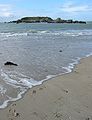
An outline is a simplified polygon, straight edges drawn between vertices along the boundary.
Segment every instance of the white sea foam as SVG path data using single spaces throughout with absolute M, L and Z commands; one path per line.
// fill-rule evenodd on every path
M 1 70 L 1 76 L 2 76 L 4 81 L 6 81 L 6 83 L 18 84 L 16 83 L 18 82 L 12 79 L 5 73 Z
M 87 55 L 85 56 L 88 57 L 92 56 L 92 53 L 91 53 Z
M 16 86 L 21 87 L 21 85 L 31 88 L 32 86 L 31 79 L 24 78 L 20 77 L 21 78 L 16 77 L 16 81 L 15 79 L 11 78 L 11 76 L 7 73 L 9 72 L 5 73 L 4 73 L 2 69 L 1 72 L 2 70 L 1 75 L 2 76 L 4 81 L 8 84 Z M 20 80 L 17 81 L 18 78 Z M 12 76 L 14 76 L 13 74 Z M 32 81 L 33 81 L 33 80 L 32 79 Z
M 3 79 L 7 84 L 9 84 L 15 87 L 16 89 L 18 87 L 24 86 L 29 88 L 32 88 L 32 86 L 36 86 L 36 85 L 39 85 L 42 84 L 42 82 L 43 82 L 53 77 L 55 77 L 55 75 L 48 75 L 48 76 L 47 75 L 46 78 L 40 81 L 34 80 L 33 78 L 30 78 L 22 74 L 19 74 L 18 78 L 17 76 L 15 81 L 15 75 L 9 75 L 8 73 L 4 73 L 3 70 L 1 70 L 1 75 L 3 77 Z M 11 78 L 11 76 L 14 77 L 14 79 L 13 78 Z M 9 73 L 11 73 L 9 72 Z M 17 73 L 18 74 L 18 73 Z M 21 76 L 20 75 L 21 75 Z M 20 76 L 20 77 L 19 77 Z
M 11 102 L 16 101 L 22 98 L 22 96 L 27 90 L 26 89 L 24 90 L 18 94 L 19 95 L 15 98 L 10 97 L 8 96 L 9 99 L 5 101 L 4 101 L 2 105 L 0 105 L 0 109 L 5 109 L 3 108 L 7 107 L 8 103 Z
M 10 37 L 23 36 L 27 36 L 27 33 L 14 33 L 8 32 L 10 33 L 0 33 L 0 37 Z
M 13 32 L 5 33 L 0 33 L 0 37 L 14 37 L 18 36 L 16 37 L 21 36 L 31 36 L 33 34 L 41 35 L 40 34 L 42 35 L 43 33 L 43 35 L 46 34 L 58 35 L 67 36 L 74 36 L 72 37 L 77 36 L 84 36 L 84 35 L 88 36 L 92 35 L 92 30 L 80 30 L 82 31 L 76 30 L 70 30 L 62 31 L 64 30 L 59 31 L 55 31 L 41 30 L 28 30 L 30 31 L 19 33 L 21 32 L 17 33 L 11 33 Z
M 45 30 L 30 30 L 26 33 L 49 33 L 51 31 Z
M 3 85 L 0 85 L 0 92 L 2 95 L 5 94 L 7 90 L 6 91 L 6 87 L 5 89 Z
M 73 68 L 74 70 L 75 64 L 76 66 L 79 62 L 81 58 L 77 57 L 78 58 L 71 60 L 74 62 L 70 63 L 69 64 L 67 67 L 62 67 L 68 71 L 65 73 L 64 74 L 72 72 Z
M 75 36 L 77 37 L 78 36 L 85 36 L 83 35 L 88 36 L 92 35 L 92 30 L 80 30 L 82 31 L 76 30 L 68 30 L 66 31 L 58 31 L 53 34 L 57 35 L 68 36 L 76 37 Z

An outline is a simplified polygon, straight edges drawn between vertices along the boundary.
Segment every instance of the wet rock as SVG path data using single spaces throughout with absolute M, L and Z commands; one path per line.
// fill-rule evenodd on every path
M 59 52 L 62 52 L 62 50 L 59 50 Z
M 18 65 L 12 62 L 7 62 L 3 64 L 6 65 L 11 65 L 18 66 Z

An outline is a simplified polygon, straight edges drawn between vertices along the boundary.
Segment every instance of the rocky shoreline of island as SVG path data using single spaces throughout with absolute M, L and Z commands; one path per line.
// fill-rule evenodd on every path
M 18 23 L 16 24 L 21 23 L 75 23 L 73 24 L 77 23 L 82 24 L 86 24 L 86 21 L 81 21 L 69 19 L 70 20 L 65 20 L 61 18 L 52 19 L 51 17 L 24 17 L 15 21 L 11 21 L 8 23 Z

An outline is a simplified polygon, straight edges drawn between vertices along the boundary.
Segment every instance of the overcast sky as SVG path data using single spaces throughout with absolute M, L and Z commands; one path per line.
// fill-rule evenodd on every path
M 0 21 L 6 21 L 15 20 L 22 17 L 29 16 L 48 16 L 54 18 L 61 17 L 63 19 L 67 19 L 82 20 L 91 21 L 92 19 L 92 0 L 0 0 Z

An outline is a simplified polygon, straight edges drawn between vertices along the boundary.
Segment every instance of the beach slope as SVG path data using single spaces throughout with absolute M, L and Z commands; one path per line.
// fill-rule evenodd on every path
M 8 107 L 6 109 L 0 110 L 0 120 L 92 120 L 92 57 L 87 57 L 89 58 L 82 59 L 78 65 L 76 65 L 75 70 L 74 68 L 73 72 L 54 78 L 43 83 L 42 85 L 38 86 L 35 87 L 28 91 L 22 99 L 16 102 L 14 102 Z

